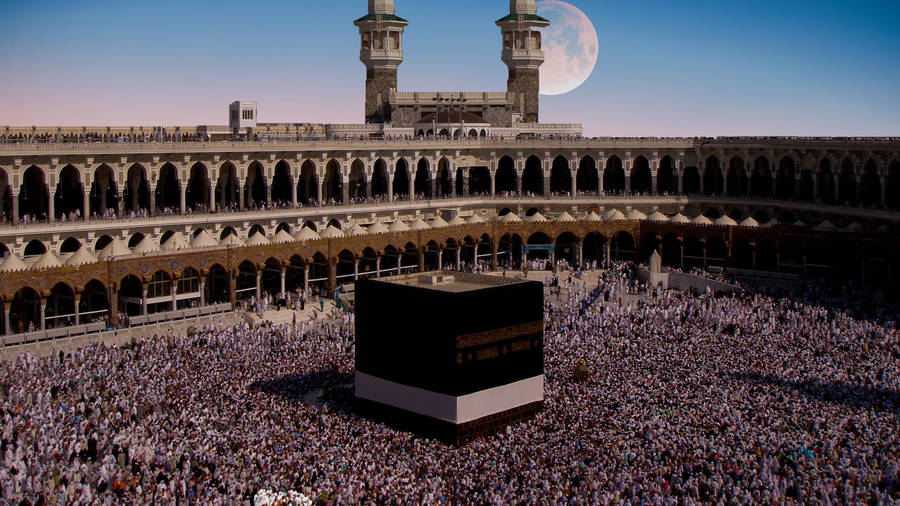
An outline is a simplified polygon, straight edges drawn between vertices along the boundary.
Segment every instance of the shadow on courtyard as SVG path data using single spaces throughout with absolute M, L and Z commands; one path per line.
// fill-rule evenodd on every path
M 843 405 L 854 408 L 869 409 L 886 412 L 900 413 L 900 391 L 876 388 L 839 382 L 817 381 L 793 381 L 780 378 L 775 376 L 755 373 L 735 373 L 726 375 L 733 379 L 751 383 L 773 385 L 785 391 L 789 394 L 796 391 L 801 395 L 817 400 Z
M 336 413 L 353 412 L 353 388 L 354 376 L 349 373 L 344 373 L 334 370 L 325 370 L 301 375 L 289 375 L 274 379 L 257 381 L 249 386 L 248 390 L 281 397 L 287 400 L 295 402 L 301 402 L 310 406 Z

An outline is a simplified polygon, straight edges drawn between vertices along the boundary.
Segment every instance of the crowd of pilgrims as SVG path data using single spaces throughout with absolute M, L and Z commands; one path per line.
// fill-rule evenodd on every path
M 659 290 L 636 282 L 627 263 L 600 273 L 597 283 L 562 271 L 548 279 L 555 289 L 545 302 L 545 410 L 535 418 L 457 448 L 366 420 L 355 413 L 352 402 L 354 346 L 352 316 L 277 326 L 211 326 L 139 341 L 120 348 L 99 345 L 40 359 L 26 354 L 0 367 L 0 502 L 11 504 L 250 504 L 261 490 L 297 493 L 322 503 L 735 504 L 813 503 L 880 504 L 900 501 L 900 343 L 895 312 L 865 313 L 867 302 L 827 293 L 823 286 L 791 299 L 751 293 L 727 296 Z M 572 373 L 581 366 L 590 372 L 578 382 Z

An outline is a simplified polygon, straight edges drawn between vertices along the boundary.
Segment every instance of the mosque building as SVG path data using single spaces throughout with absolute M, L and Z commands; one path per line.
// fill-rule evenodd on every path
M 285 299 L 304 292 L 327 295 L 358 280 L 446 269 L 517 267 L 530 260 L 597 265 L 619 260 L 646 262 L 656 253 L 665 268 L 724 270 L 744 281 L 791 288 L 812 279 L 851 280 L 896 297 L 900 254 L 900 137 L 839 137 L 587 138 L 578 124 L 539 123 L 539 81 L 543 55 L 540 29 L 549 23 L 537 14 L 535 0 L 511 0 L 509 12 L 497 21 L 501 58 L 510 71 L 505 92 L 401 92 L 398 70 L 403 60 L 403 35 L 410 22 L 398 16 L 393 0 L 368 0 L 368 13 L 354 22 L 360 37 L 360 58 L 366 69 L 365 124 L 263 123 L 256 102 L 231 103 L 226 125 L 196 126 L 61 127 L 4 126 L 0 134 L 0 346 L 26 349 L 119 326 L 150 326 L 231 311 L 247 299 L 270 293 Z

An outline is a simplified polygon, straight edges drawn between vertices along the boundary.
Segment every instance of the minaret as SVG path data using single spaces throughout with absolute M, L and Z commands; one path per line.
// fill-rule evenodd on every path
M 507 92 L 515 94 L 514 112 L 521 113 L 523 122 L 537 123 L 539 112 L 539 97 L 540 78 L 539 69 L 544 60 L 544 54 L 541 47 L 541 33 L 536 29 L 549 26 L 549 21 L 536 14 L 536 0 L 510 0 L 510 14 L 495 23 L 502 29 L 503 45 L 502 59 L 509 69 Z
M 366 92 L 365 115 L 366 123 L 387 123 L 391 121 L 391 113 L 388 99 L 390 91 L 397 89 L 397 68 L 403 60 L 402 37 L 407 21 L 395 15 L 394 0 L 368 0 L 368 14 L 353 23 L 359 28 L 361 39 L 360 59 L 366 66 Z

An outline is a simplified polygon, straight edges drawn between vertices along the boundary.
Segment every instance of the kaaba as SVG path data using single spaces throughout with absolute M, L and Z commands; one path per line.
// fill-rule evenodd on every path
M 359 406 L 370 416 L 400 428 L 459 445 L 478 437 L 496 432 L 511 424 L 530 418 L 543 408 L 543 284 L 535 281 L 453 272 L 429 272 L 358 281 L 355 288 L 356 312 L 355 396 Z

